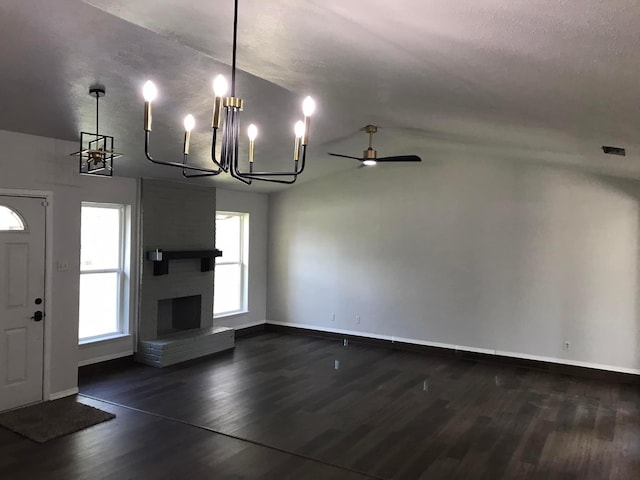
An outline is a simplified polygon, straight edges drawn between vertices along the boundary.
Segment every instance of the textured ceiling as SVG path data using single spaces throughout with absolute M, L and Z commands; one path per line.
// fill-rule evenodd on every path
M 358 165 L 326 156 L 328 150 L 358 155 L 367 139 L 357 128 L 371 122 L 385 127 L 375 141 L 381 155 L 417 153 L 425 159 L 461 152 L 564 164 L 640 179 L 639 107 L 640 91 L 640 4 L 635 0 L 574 1 L 544 0 L 460 0 L 358 1 L 240 0 L 238 64 L 238 93 L 247 103 L 241 119 L 260 125 L 255 154 L 261 168 L 276 168 L 291 157 L 293 124 L 299 115 L 299 101 L 311 93 L 320 105 L 312 126 L 306 180 Z M 228 73 L 231 55 L 233 1 L 177 0 L 55 0 L 7 0 L 0 2 L 0 62 L 0 129 L 75 140 L 80 130 L 94 131 L 94 102 L 86 93 L 93 82 L 106 84 L 107 96 L 101 103 L 101 132 L 116 136 L 116 148 L 126 156 L 116 162 L 116 175 L 180 178 L 180 171 L 149 164 L 143 157 L 141 85 L 151 77 L 161 90 L 154 109 L 153 147 L 156 157 L 179 162 L 182 137 L 181 119 L 190 111 L 198 120 L 192 150 L 194 162 L 206 163 L 210 129 L 211 79 L 218 73 Z M 603 143 L 627 147 L 627 158 L 605 156 L 598 150 Z

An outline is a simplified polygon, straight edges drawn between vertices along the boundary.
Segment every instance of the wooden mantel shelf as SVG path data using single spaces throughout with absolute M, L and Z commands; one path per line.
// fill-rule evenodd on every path
M 222 257 L 222 251 L 217 249 L 211 250 L 181 251 L 166 251 L 159 249 L 158 250 L 148 251 L 146 255 L 147 260 L 152 261 L 154 269 L 153 275 L 163 275 L 169 273 L 169 260 L 196 259 L 201 259 L 201 272 L 206 272 L 214 269 L 215 261 L 215 257 Z

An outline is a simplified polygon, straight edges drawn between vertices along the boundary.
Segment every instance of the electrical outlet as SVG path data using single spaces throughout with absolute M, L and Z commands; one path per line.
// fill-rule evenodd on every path
M 569 341 L 567 340 L 566 339 L 563 343 L 563 350 L 567 351 L 570 350 L 570 346 L 571 346 Z
M 58 260 L 57 263 L 57 271 L 61 272 L 68 271 L 69 267 L 68 262 L 67 260 Z
M 360 324 L 361 323 L 361 319 L 359 315 L 356 315 L 355 322 L 356 324 Z

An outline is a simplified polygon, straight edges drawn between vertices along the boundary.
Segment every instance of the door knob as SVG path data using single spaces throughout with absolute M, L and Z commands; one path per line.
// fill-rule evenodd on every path
M 37 322 L 38 322 L 42 320 L 44 315 L 42 311 L 36 311 L 33 317 L 30 318 Z

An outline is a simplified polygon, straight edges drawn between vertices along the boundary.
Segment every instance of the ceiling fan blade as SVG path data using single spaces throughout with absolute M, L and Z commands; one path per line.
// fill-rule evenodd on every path
M 353 159 L 361 161 L 362 159 L 362 158 L 346 155 L 328 152 L 327 151 L 328 155 L 338 157 Z
M 423 160 L 419 156 L 415 155 L 403 155 L 401 156 L 394 156 L 378 158 L 375 160 L 378 162 L 420 162 Z

